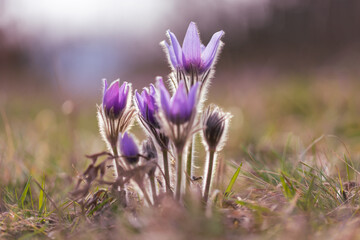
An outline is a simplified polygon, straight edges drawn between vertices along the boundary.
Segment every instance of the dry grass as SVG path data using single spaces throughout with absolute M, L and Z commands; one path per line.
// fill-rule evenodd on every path
M 219 190 L 212 211 L 203 212 L 197 192 L 185 199 L 184 206 L 180 206 L 170 199 L 164 197 L 159 208 L 141 207 L 137 202 L 127 209 L 120 208 L 112 193 L 97 192 L 101 189 L 93 188 L 91 196 L 94 205 L 81 209 L 81 203 L 69 200 L 69 192 L 74 189 L 78 173 L 83 171 L 89 162 L 83 155 L 102 151 L 105 147 L 97 131 L 95 107 L 77 106 L 74 111 L 61 111 L 62 103 L 43 101 L 40 95 L 30 101 L 25 97 L 13 96 L 1 105 L 0 134 L 0 180 L 1 192 L 0 237 L 7 238 L 121 239 L 253 239 L 356 239 L 360 231 L 359 204 L 359 181 L 360 100 L 358 93 L 360 86 L 358 82 L 320 81 L 291 81 L 266 84 L 240 86 L 238 82 L 218 88 L 215 82 L 208 102 L 215 102 L 234 114 L 229 135 L 229 142 L 220 155 L 219 175 L 214 186 Z M 244 164 L 229 196 L 223 195 L 233 175 L 240 163 Z M 201 143 L 197 143 L 197 165 L 201 167 L 204 153 Z M 26 196 L 22 198 L 28 177 L 32 176 Z M 47 206 L 40 209 L 39 199 L 43 199 Z M 200 176 L 203 170 L 197 169 L 195 175 Z M 142 137 L 139 128 L 134 131 Z

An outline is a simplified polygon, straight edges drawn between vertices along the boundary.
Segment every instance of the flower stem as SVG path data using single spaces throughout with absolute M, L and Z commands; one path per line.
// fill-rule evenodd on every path
M 118 197 L 121 206 L 126 207 L 127 205 L 126 191 L 125 188 L 124 183 L 122 183 L 122 178 L 119 185 L 116 184 L 115 191 L 117 191 L 119 193 Z M 114 161 L 114 165 L 115 171 L 114 169 L 115 175 L 115 180 L 117 183 L 119 176 L 119 169 L 121 169 L 121 167 L 118 161 L 119 156 L 118 153 L 116 146 L 117 145 L 112 145 L 112 149 L 114 157 L 113 163 Z
M 155 178 L 153 173 L 151 174 L 149 174 L 150 184 L 153 197 L 153 200 L 155 206 L 157 202 L 156 188 L 155 183 Z
M 168 157 L 168 153 L 167 149 L 163 149 L 162 152 L 163 156 L 164 172 L 165 178 L 166 192 L 169 193 L 171 192 L 170 185 L 170 175 L 169 170 Z
M 186 189 L 189 189 L 191 181 L 192 173 L 192 165 L 193 149 L 194 137 L 193 137 L 190 143 L 188 150 L 186 166 Z
M 213 168 L 214 162 L 215 151 L 213 150 L 209 150 L 209 156 L 208 167 L 206 179 L 206 182 L 204 190 L 203 200 L 205 204 L 206 204 L 208 200 L 211 183 L 212 175 Z
M 145 199 L 150 206 L 152 205 L 150 198 L 145 188 L 141 186 L 139 185 L 141 184 L 138 184 L 140 188 L 143 193 Z
M 112 146 L 112 149 L 114 157 L 114 161 L 115 175 L 116 180 L 119 176 L 119 174 L 118 170 L 120 166 L 119 165 L 118 160 L 118 156 L 119 158 L 116 146 Z
M 176 189 L 176 193 L 175 198 L 178 202 L 180 199 L 181 190 L 182 172 L 182 150 L 178 149 L 177 152 L 178 156 L 177 163 L 177 176 Z

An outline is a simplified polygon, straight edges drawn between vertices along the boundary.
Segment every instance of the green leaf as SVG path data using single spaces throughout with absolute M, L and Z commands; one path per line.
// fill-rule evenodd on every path
M 39 195 L 39 213 L 40 215 L 44 213 L 45 211 L 46 213 L 46 195 L 43 190 L 45 190 L 45 176 L 42 181 L 41 187 Z
M 93 215 L 94 213 L 95 212 L 103 207 L 104 205 L 114 199 L 111 198 L 108 198 L 106 199 L 95 207 L 93 210 L 92 209 L 88 215 L 89 216 Z
M 236 171 L 232 177 L 228 186 L 225 191 L 224 196 L 227 197 L 228 197 L 236 180 L 240 172 L 242 166 L 242 162 L 239 167 L 238 167 Z
M 32 176 L 31 175 L 28 179 L 28 180 L 21 195 L 19 200 L 18 201 L 18 206 L 23 209 L 24 209 L 24 204 L 26 197 L 27 194 L 30 187 L 30 183 L 31 183 Z

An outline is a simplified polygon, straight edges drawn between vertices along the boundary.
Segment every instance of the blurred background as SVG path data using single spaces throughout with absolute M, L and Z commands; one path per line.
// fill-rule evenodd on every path
M 102 78 L 113 80 L 118 78 L 133 82 L 137 88 L 147 84 L 157 75 L 167 76 L 169 69 L 159 42 L 165 39 L 165 31 L 170 28 L 182 40 L 189 22 L 194 21 L 198 24 L 202 40 L 206 44 L 214 32 L 222 29 L 227 33 L 223 40 L 226 44 L 218 65 L 218 82 L 257 82 L 263 80 L 278 79 L 285 75 L 306 75 L 316 73 L 325 77 L 329 75 L 346 79 L 358 74 L 360 40 L 359 21 L 360 2 L 354 0 L 226 0 L 221 2 L 214 0 L 201 1 L 129 0 L 122 1 L 110 0 L 100 3 L 95 0 L 56 0 L 52 1 L 0 0 L 0 77 L 1 91 L 7 92 L 12 89 L 24 88 L 26 92 L 41 88 L 45 91 L 55 91 L 51 96 L 66 97 L 82 96 L 91 97 L 99 93 Z
M 216 77 L 213 81 L 208 103 L 215 102 L 234 114 L 229 142 L 225 155 L 230 161 L 240 162 L 244 156 L 240 148 L 253 146 L 258 149 L 284 146 L 290 134 L 294 135 L 300 149 L 322 134 L 334 134 L 345 138 L 356 146 L 360 136 L 359 115 L 360 99 L 358 95 L 359 86 L 360 40 L 360 0 L 210 0 L 202 1 L 184 0 L 180 1 L 158 0 L 106 0 L 101 2 L 94 0 L 39 0 L 35 1 L 19 0 L 0 0 L 0 165 L 8 170 L 1 180 L 11 182 L 11 174 L 41 174 L 45 171 L 59 175 L 64 172 L 74 176 L 77 166 L 80 171 L 86 162 L 82 156 L 105 149 L 97 132 L 95 103 L 100 103 L 102 83 L 101 79 L 130 81 L 136 89 L 149 85 L 157 75 L 168 76 L 170 69 L 159 43 L 166 38 L 165 31 L 170 28 L 181 42 L 191 20 L 197 23 L 204 45 L 208 42 L 214 32 L 223 29 L 226 33 L 223 39 L 225 45 L 217 65 Z M 8 162 L 17 162 L 14 166 Z

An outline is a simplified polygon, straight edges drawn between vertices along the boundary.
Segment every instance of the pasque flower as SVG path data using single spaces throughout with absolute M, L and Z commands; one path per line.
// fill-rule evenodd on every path
M 159 113 L 159 106 L 157 101 L 158 97 L 158 90 L 152 85 L 150 85 L 150 88 L 144 88 L 140 95 L 136 90 L 135 99 L 135 104 L 139 110 L 138 118 L 145 130 L 158 145 L 162 151 L 165 183 L 166 188 L 169 193 L 170 191 L 170 173 L 168 161 L 168 151 L 169 139 L 166 135 L 163 130 L 160 126 L 157 116 Z
M 147 124 L 151 124 L 152 126 L 156 128 L 160 128 L 160 127 L 155 115 L 158 111 L 158 107 L 156 101 L 156 92 L 155 87 L 151 84 L 149 90 L 148 88 L 144 88 L 140 95 L 137 91 L 136 89 L 135 94 L 135 102 L 138 108 L 142 118 Z
M 196 111 L 196 106 L 198 94 L 199 83 L 195 83 L 195 85 L 190 89 L 189 94 L 187 94 L 184 81 L 181 81 L 173 97 L 170 98 L 170 94 L 165 87 L 162 81 L 159 81 L 160 95 L 160 99 L 162 108 L 164 112 L 166 118 L 172 123 L 178 125 L 188 122 L 193 118 Z
M 120 81 L 118 80 L 114 81 L 108 88 L 108 84 L 106 80 L 104 80 L 104 88 L 103 101 L 102 105 L 105 113 L 107 117 L 112 118 L 118 118 L 125 109 L 127 105 L 129 93 L 131 88 L 131 84 L 124 82 L 120 87 Z
M 219 107 L 215 106 L 210 106 L 203 115 L 202 120 L 202 126 L 203 130 L 202 134 L 205 145 L 207 149 L 207 160 L 205 166 L 205 173 L 204 171 L 205 180 L 203 186 L 203 199 L 205 203 L 209 200 L 208 199 L 212 183 L 213 172 L 217 171 L 216 170 L 216 156 L 217 152 L 221 150 L 223 146 L 226 139 L 226 132 L 229 124 L 229 120 L 232 114 L 223 112 Z
M 102 104 L 98 108 L 98 116 L 100 131 L 104 139 L 115 156 L 118 155 L 116 146 L 118 139 L 119 133 L 125 132 L 131 124 L 135 113 L 135 109 L 130 106 L 131 102 L 131 83 L 124 82 L 120 87 L 120 80 L 115 81 L 108 86 L 107 80 L 104 80 L 104 88 Z
M 205 72 L 211 68 L 213 63 L 216 58 L 218 52 L 221 45 L 220 39 L 224 35 L 224 31 L 219 31 L 214 34 L 211 39 L 207 46 L 205 46 L 201 43 L 198 30 L 195 23 L 191 22 L 187 30 L 183 43 L 182 48 L 174 33 L 173 34 L 170 30 L 166 31 L 170 41 L 169 45 L 165 40 L 163 43 L 166 47 L 168 57 L 170 62 L 174 69 L 178 69 L 185 70 L 186 73 L 191 73 L 191 71 L 196 70 L 200 74 Z
M 119 139 L 119 147 L 121 155 L 126 161 L 127 163 L 131 164 L 135 164 L 138 162 L 139 158 L 139 150 L 138 146 L 135 141 L 133 136 L 132 135 L 125 132 L 122 137 L 120 134 Z
M 165 130 L 167 134 L 172 141 L 176 149 L 177 160 L 176 175 L 177 176 L 176 183 L 176 189 L 175 198 L 179 201 L 181 194 L 183 169 L 183 151 L 186 146 L 188 141 L 194 132 L 195 122 L 197 114 L 197 109 L 199 94 L 199 82 L 197 82 L 190 88 L 188 94 L 185 88 L 185 84 L 183 80 L 180 81 L 177 89 L 172 98 L 164 85 L 162 80 L 159 78 L 158 85 L 160 92 L 160 98 L 161 110 L 160 115 L 161 125 Z
M 226 131 L 228 127 L 229 121 L 231 117 L 230 113 L 223 112 L 219 107 L 215 106 L 210 106 L 203 115 L 202 118 L 203 139 L 210 151 L 219 151 L 223 147 L 226 136 Z

